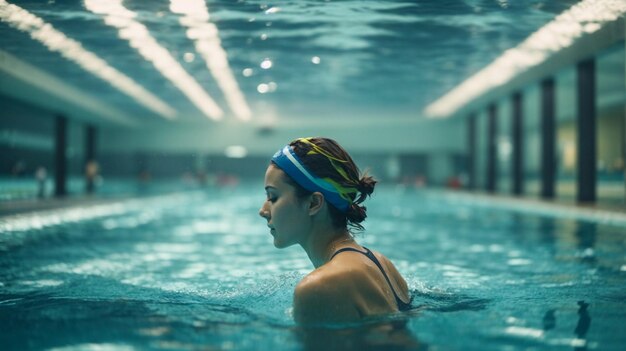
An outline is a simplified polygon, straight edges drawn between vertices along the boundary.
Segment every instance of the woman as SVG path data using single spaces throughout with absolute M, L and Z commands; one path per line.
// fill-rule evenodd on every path
M 391 262 L 382 255 L 359 245 L 352 236 L 349 227 L 359 230 L 364 229 L 360 224 L 366 217 L 366 208 L 360 204 L 373 192 L 376 182 L 370 175 L 361 177 L 358 168 L 345 150 L 333 140 L 325 138 L 300 138 L 290 143 L 274 155 L 265 175 L 265 186 L 267 198 L 260 210 L 260 215 L 266 219 L 277 249 L 298 244 L 304 249 L 315 268 L 295 287 L 293 317 L 300 324 L 327 324 L 355 322 L 367 317 L 409 309 L 410 303 L 407 284 Z

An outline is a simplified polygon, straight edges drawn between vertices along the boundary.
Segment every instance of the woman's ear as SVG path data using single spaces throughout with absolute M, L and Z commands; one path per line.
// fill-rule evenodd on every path
M 323 195 L 319 192 L 315 192 L 310 195 L 309 207 L 308 212 L 309 210 L 309 215 L 314 215 L 318 213 L 321 209 L 324 204 L 325 200 Z

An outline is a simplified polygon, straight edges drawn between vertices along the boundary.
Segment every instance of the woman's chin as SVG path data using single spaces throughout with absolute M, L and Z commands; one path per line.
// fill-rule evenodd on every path
M 275 248 L 276 248 L 280 249 L 285 248 L 292 245 L 292 243 L 287 243 L 289 242 L 282 241 L 275 237 L 274 238 L 274 243 L 273 241 Z

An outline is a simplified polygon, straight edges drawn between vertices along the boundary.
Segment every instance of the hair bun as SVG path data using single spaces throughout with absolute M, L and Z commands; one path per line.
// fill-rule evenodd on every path
M 359 191 L 369 196 L 373 193 L 375 186 L 377 182 L 373 177 L 366 175 L 359 180 Z
M 364 200 L 373 193 L 377 181 L 366 173 L 360 176 L 361 172 L 349 154 L 334 140 L 321 137 L 313 137 L 311 138 L 299 138 L 289 143 L 305 168 L 320 179 L 328 178 L 345 188 L 356 189 L 356 191 L 348 194 L 352 202 L 347 211 L 340 210 L 331 204 L 329 208 L 334 226 L 340 228 L 347 227 L 359 231 L 364 229 L 360 223 L 366 219 L 366 207 L 361 205 Z M 310 194 L 310 192 L 294 182 L 296 188 L 301 196 Z
M 358 197 L 357 197 L 353 203 L 358 204 L 362 203 L 365 199 L 373 193 L 375 186 L 377 182 L 372 176 L 364 175 L 359 181 L 357 185 L 357 189 L 360 193 Z
M 346 218 L 352 223 L 359 227 L 358 223 L 362 222 L 366 219 L 367 215 L 366 210 L 367 210 L 365 206 L 361 206 L 356 203 L 353 203 L 349 208 L 346 214 Z

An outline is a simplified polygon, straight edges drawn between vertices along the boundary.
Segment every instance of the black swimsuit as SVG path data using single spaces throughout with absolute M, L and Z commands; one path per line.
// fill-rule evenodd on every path
M 401 300 L 396 293 L 386 273 L 381 264 L 373 253 L 367 248 L 363 247 L 367 252 L 363 252 L 354 248 L 347 247 L 338 250 L 332 255 L 331 260 L 338 254 L 342 252 L 348 251 L 352 251 L 360 253 L 364 255 L 368 258 L 375 263 L 382 273 L 389 285 L 394 295 L 397 305 L 398 309 L 401 311 L 405 311 L 411 309 L 411 302 L 407 303 Z

